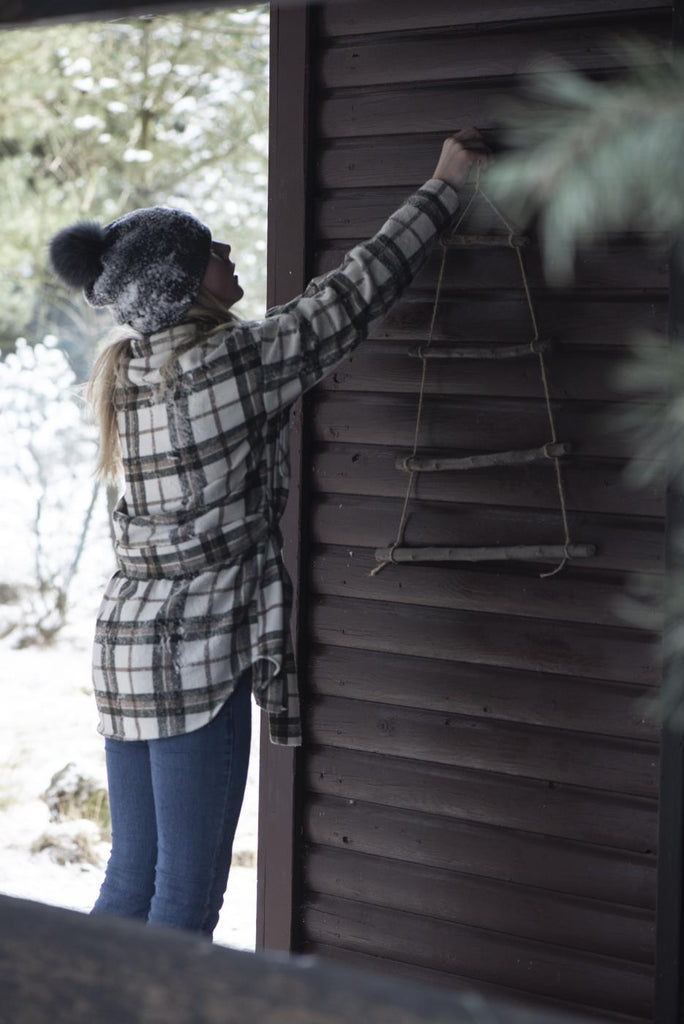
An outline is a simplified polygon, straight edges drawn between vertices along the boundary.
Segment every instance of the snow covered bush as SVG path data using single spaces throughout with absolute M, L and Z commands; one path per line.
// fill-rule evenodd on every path
M 106 857 L 106 849 L 101 832 L 96 824 L 86 818 L 77 822 L 71 821 L 50 825 L 31 845 L 31 854 L 42 854 L 45 850 L 50 860 L 59 866 L 88 864 L 94 867 L 102 867 Z
M 0 605 L 0 636 L 12 632 L 17 646 L 51 642 L 66 622 L 70 590 L 79 566 L 100 489 L 93 475 L 97 444 L 96 428 L 87 421 L 83 404 L 77 397 L 76 378 L 54 335 L 31 347 L 25 339 L 18 339 L 12 352 L 0 364 L 0 476 L 3 481 L 3 499 L 0 505 L 0 527 L 7 541 L 2 586 L 17 588 L 18 603 Z
M 111 838 L 111 822 L 106 785 L 82 770 L 75 762 L 71 761 L 53 776 L 47 790 L 40 796 L 49 808 L 50 823 L 31 845 L 31 851 L 36 854 L 46 851 L 53 862 L 61 865 L 87 863 L 97 867 L 102 866 Z
M 105 837 L 110 838 L 111 823 L 106 786 L 99 780 L 86 773 L 75 762 L 71 761 L 54 774 L 46 791 L 41 796 L 48 807 L 51 822 L 62 822 L 77 819 L 87 819 L 98 824 Z

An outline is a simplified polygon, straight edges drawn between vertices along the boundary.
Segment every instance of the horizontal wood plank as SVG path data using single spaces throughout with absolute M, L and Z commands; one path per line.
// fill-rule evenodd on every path
M 496 145 L 502 119 L 509 106 L 511 94 L 523 84 L 517 79 L 498 78 L 483 82 L 472 81 L 425 83 L 415 82 L 402 85 L 366 86 L 336 90 L 322 95 L 317 106 L 315 124 L 317 145 L 326 144 L 333 139 L 375 138 L 379 139 L 408 134 L 415 136 L 438 135 L 444 136 L 466 127 L 475 127 L 481 132 L 485 141 Z M 620 72 L 607 71 L 595 77 L 607 80 L 619 76 Z
M 637 298 L 634 302 L 561 298 L 545 293 L 535 301 L 536 314 L 541 331 L 558 344 L 586 346 L 631 346 L 639 334 L 665 334 L 666 303 L 660 298 Z M 433 330 L 432 343 L 518 343 L 532 340 L 529 309 L 521 293 L 500 297 L 481 293 L 440 302 Z M 399 302 L 382 322 L 374 328 L 372 337 L 378 340 L 403 341 L 426 344 L 435 300 L 433 295 L 418 296 L 414 294 Z
M 620 22 L 613 18 L 604 20 L 580 21 L 511 27 L 474 35 L 442 26 L 434 33 L 424 28 L 420 35 L 404 33 L 396 37 L 376 39 L 368 35 L 328 46 L 322 50 L 318 72 L 320 85 L 325 89 L 437 81 L 489 80 L 503 76 L 508 78 L 528 73 L 535 68 L 534 61 L 551 56 L 583 72 L 627 67 L 633 60 L 623 47 L 616 45 L 614 36 Z M 632 30 L 653 41 L 669 40 L 672 19 L 647 12 L 632 14 Z
M 317 199 L 315 206 L 316 237 L 321 240 L 346 238 L 351 232 L 351 237 L 367 234 L 367 224 L 380 227 L 384 221 L 407 197 L 406 188 L 390 187 L 385 182 L 381 187 L 373 188 L 353 189 L 345 185 L 342 189 L 322 193 Z M 508 244 L 509 230 L 507 226 L 509 217 L 504 221 L 483 198 L 470 201 L 473 196 L 473 186 L 465 183 L 459 190 L 459 197 L 462 208 L 470 207 L 466 219 L 460 222 L 459 232 L 481 236 L 493 236 L 497 243 L 496 248 L 508 255 L 511 260 L 515 259 L 515 254 Z M 490 251 L 489 247 L 464 248 L 460 246 L 453 246 L 453 259 L 448 260 L 458 270 L 459 258 L 463 250 L 471 256 L 477 254 L 481 257 Z M 508 215 L 508 211 L 504 206 L 503 213 Z
M 317 942 L 336 942 L 363 952 L 371 952 L 488 981 L 496 981 L 542 994 L 558 994 L 560 975 L 563 979 L 561 989 L 572 994 L 578 1009 L 582 1007 L 647 1016 L 652 1007 L 653 973 L 650 968 L 605 957 L 569 951 L 520 939 L 513 942 L 509 937 L 400 912 L 321 895 L 311 900 L 302 908 L 306 936 Z
M 321 10 L 321 33 L 326 38 L 350 35 L 422 30 L 429 28 L 475 27 L 484 32 L 492 24 L 516 24 L 528 21 L 577 18 L 584 24 L 591 24 L 594 17 L 602 18 L 609 14 L 629 19 L 644 12 L 660 12 L 665 19 L 670 13 L 670 7 L 659 0 L 519 0 L 514 6 L 507 0 L 489 0 L 485 7 L 479 0 L 466 0 L 454 5 L 453 0 L 432 0 L 429 6 L 418 7 L 413 0 L 376 0 L 371 4 L 361 0 L 346 0 L 342 3 L 326 3 Z
M 607 903 L 555 894 L 527 886 L 513 886 L 503 883 L 382 858 L 314 846 L 305 852 L 304 883 L 311 896 L 324 895 L 407 912 L 509 935 L 513 943 L 521 938 L 652 965 L 655 922 L 651 911 L 617 907 Z
M 482 452 L 506 450 L 513 440 L 522 448 L 535 446 L 549 437 L 548 411 L 543 401 L 479 396 L 441 396 L 427 394 L 424 401 L 419 442 L 421 450 Z M 413 450 L 418 401 L 416 395 L 346 393 L 331 386 L 317 389 L 310 404 L 311 430 L 317 441 L 361 445 L 391 446 L 395 456 Z M 573 444 L 573 458 L 607 458 L 625 460 L 634 456 L 636 448 L 633 433 L 617 429 L 619 423 L 634 422 L 634 408 L 626 403 L 553 402 L 557 435 Z M 658 408 L 645 406 L 639 409 L 639 414 L 658 416 Z M 343 365 L 338 372 L 345 373 Z
M 361 700 L 374 700 L 386 704 L 522 723 L 657 742 L 661 731 L 654 715 L 648 713 L 644 705 L 646 690 L 644 686 L 541 672 L 537 666 L 531 671 L 405 655 L 390 651 L 376 652 L 337 646 L 313 645 L 309 655 L 309 684 L 312 693 Z
M 75 21 L 120 18 L 134 18 L 144 14 L 151 15 L 162 15 L 174 12 L 188 12 L 189 0 L 148 0 L 143 4 L 138 0 L 59 0 L 58 5 L 52 0 L 13 0 L 0 6 L 0 28 L 22 28 L 52 25 Z M 234 0 L 224 0 L 225 6 L 231 7 L 240 5 Z M 190 0 L 193 6 L 196 0 Z
M 470 473 L 423 474 L 414 483 L 414 494 L 421 500 L 432 502 L 473 502 L 477 504 L 559 509 L 557 480 L 552 465 L 527 466 L 523 471 L 480 470 Z M 397 448 L 358 444 L 317 444 L 314 449 L 310 475 L 310 485 L 315 493 L 370 495 L 403 499 L 408 483 L 406 475 L 396 469 Z M 636 516 L 660 517 L 664 515 L 665 488 L 654 482 L 637 489 L 626 482 L 624 462 L 583 459 L 571 456 L 561 464 L 567 508 L 579 511 Z
M 421 86 L 414 83 L 403 86 L 345 89 L 321 96 L 316 113 L 316 133 L 319 143 L 331 139 L 366 137 L 380 138 L 400 134 L 422 135 L 427 134 L 450 134 L 461 128 L 475 126 L 485 134 L 493 132 L 498 126 L 503 98 L 510 89 L 511 83 L 497 81 L 491 85 L 472 85 L 461 82 L 457 89 L 450 83 L 432 83 Z
M 304 813 L 304 838 L 311 843 L 488 878 L 634 907 L 653 910 L 656 855 L 634 853 L 536 834 L 496 828 L 473 822 L 455 821 L 419 812 L 339 800 L 329 797 L 314 796 L 308 800 Z
M 632 626 L 620 612 L 621 587 L 616 581 L 573 574 L 562 574 L 552 580 L 540 578 L 538 570 L 514 573 L 483 567 L 479 570 L 471 567 L 415 565 L 408 576 L 394 565 L 371 578 L 370 573 L 377 566 L 373 551 L 365 548 L 352 549 L 335 546 L 312 551 L 309 578 L 311 592 L 317 595 L 399 603 L 550 620 L 612 626 Z M 654 584 L 660 584 L 663 577 L 653 577 Z
M 319 597 L 311 600 L 310 615 L 311 635 L 315 642 L 363 650 L 391 652 L 421 657 L 436 657 L 443 660 L 488 665 L 653 686 L 659 685 L 660 674 L 657 653 L 653 642 L 635 631 L 610 631 L 608 627 L 528 621 L 516 618 L 386 603 Z
M 424 390 L 426 394 L 499 396 L 543 398 L 545 394 L 539 356 L 512 360 L 459 359 L 430 362 L 426 370 Z M 558 400 L 595 401 L 625 401 L 634 396 L 616 388 L 616 377 L 622 363 L 615 350 L 581 349 L 577 346 L 559 344 L 543 356 L 551 395 Z M 419 394 L 422 366 L 421 359 L 410 355 L 411 346 L 393 342 L 374 341 L 363 344 L 326 381 L 326 389 Z M 652 406 L 647 406 L 644 415 L 645 422 Z
M 571 296 L 575 301 L 597 292 L 608 292 L 623 300 L 629 300 L 631 296 L 668 292 L 668 246 L 665 240 L 654 237 L 625 236 L 607 238 L 602 245 L 579 251 L 572 287 L 551 292 L 560 296 Z M 384 144 L 368 143 L 328 148 L 319 155 L 317 162 L 320 186 L 327 189 L 370 187 L 381 185 L 406 185 L 406 194 L 429 176 L 440 146 L 436 141 L 422 141 L 425 152 L 419 165 L 413 158 L 409 169 L 408 162 L 417 144 L 384 139 Z M 447 276 L 441 287 L 445 296 L 458 292 L 469 297 L 473 291 L 518 290 L 522 284 L 518 262 L 509 249 L 486 250 L 450 249 L 447 258 Z M 334 241 L 320 246 L 314 254 L 314 273 L 320 275 L 338 267 L 351 247 L 365 240 L 365 235 L 347 238 L 343 244 Z M 418 291 L 435 293 L 442 257 L 441 248 L 437 245 L 413 281 L 412 288 Z M 539 247 L 531 244 L 525 251 L 525 265 L 530 287 L 539 290 L 547 290 Z M 394 174 L 403 176 L 395 182 L 390 176 Z
M 307 789 L 311 793 L 335 797 L 352 803 L 359 801 L 528 832 L 646 854 L 653 854 L 656 848 L 657 800 L 556 783 L 546 780 L 533 780 L 499 773 L 413 760 L 407 750 L 399 758 L 314 744 L 306 759 L 305 772 Z
M 408 546 L 489 546 L 515 544 L 557 544 L 563 541 L 560 513 L 497 508 L 491 506 L 432 504 L 422 501 L 412 501 L 404 541 Z M 572 542 L 597 545 L 597 551 L 590 561 L 591 571 L 602 569 L 623 572 L 659 573 L 663 569 L 662 521 L 643 518 L 631 520 L 627 517 L 590 515 L 568 512 Z M 401 502 L 392 499 L 346 495 L 328 495 L 312 499 L 311 520 L 313 543 L 328 545 L 381 548 L 395 541 L 401 513 Z M 581 572 L 589 568 L 589 559 L 582 561 Z M 542 572 L 548 567 L 540 562 Z M 409 573 L 412 567 L 405 567 L 404 572 Z
M 375 754 L 467 768 L 656 799 L 658 791 L 658 746 L 645 742 L 548 729 L 494 720 L 388 706 L 384 704 L 318 696 L 307 708 L 308 732 L 312 741 L 318 744 Z
M 302 946 L 302 952 L 323 958 L 331 962 L 352 965 L 355 969 L 386 973 L 394 977 L 409 978 L 436 987 L 445 987 L 452 991 L 463 991 L 472 994 L 472 981 L 457 975 L 392 959 L 345 949 L 344 947 L 307 940 Z M 572 1013 L 574 1007 L 569 1007 L 565 999 L 546 997 L 478 980 L 476 992 L 492 999 L 503 999 L 511 1012 L 516 1014 L 515 1024 L 527 1024 L 526 1015 L 532 1011 L 541 1012 L 545 1010 L 559 1012 L 564 1016 Z M 636 1024 L 640 1019 L 630 1015 L 602 1013 L 602 1017 L 628 1024 Z

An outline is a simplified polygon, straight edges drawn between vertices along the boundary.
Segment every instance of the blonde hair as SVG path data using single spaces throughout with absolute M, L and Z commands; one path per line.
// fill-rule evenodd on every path
M 141 338 L 141 334 L 128 325 L 123 325 L 113 329 L 104 339 L 103 348 L 94 363 L 90 378 L 85 389 L 85 395 L 99 429 L 100 441 L 98 457 L 95 469 L 96 474 L 106 482 L 116 483 L 120 479 L 122 468 L 122 454 L 117 422 L 117 389 L 123 384 L 125 366 L 131 355 L 131 342 Z M 187 345 L 179 346 L 161 368 L 162 388 L 168 383 L 174 363 L 181 353 L 201 340 L 212 336 L 228 325 L 239 321 L 239 318 L 202 286 L 194 303 L 180 323 L 198 323 L 198 332 Z

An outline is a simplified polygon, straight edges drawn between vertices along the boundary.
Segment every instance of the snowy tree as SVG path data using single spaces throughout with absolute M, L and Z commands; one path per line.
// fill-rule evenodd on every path
M 76 396 L 76 377 L 54 336 L 48 336 L 34 347 L 19 338 L 13 351 L 0 364 L 0 470 L 4 488 L 1 528 L 6 539 L 4 565 L 5 583 L 18 583 L 22 603 L 12 619 L 4 623 L 4 632 L 13 631 L 20 645 L 52 642 L 67 620 L 70 592 L 80 565 L 99 490 L 93 474 L 97 444 L 95 428 L 84 417 L 83 403 Z
M 186 207 L 210 225 L 214 234 L 232 243 L 248 298 L 243 304 L 246 315 L 259 315 L 264 306 L 267 137 L 268 14 L 264 7 L 41 28 L 5 33 L 0 40 L 3 104 L 0 113 L 0 165 L 3 181 L 0 209 L 3 225 L 3 272 L 0 278 L 0 344 L 7 352 L 20 332 L 31 340 L 52 331 L 68 349 L 79 376 L 86 376 L 94 337 L 109 325 L 110 319 L 87 309 L 79 296 L 67 293 L 54 279 L 47 266 L 46 242 L 56 230 L 73 220 L 85 218 L 107 222 L 139 206 L 162 204 Z

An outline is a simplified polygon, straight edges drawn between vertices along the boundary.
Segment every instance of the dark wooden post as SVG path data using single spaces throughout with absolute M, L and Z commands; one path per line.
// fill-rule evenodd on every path
M 309 7 L 271 8 L 271 44 L 268 269 L 267 297 L 269 307 L 285 302 L 301 292 L 306 283 L 308 111 L 308 61 Z M 294 750 L 271 745 L 263 722 L 261 744 L 257 903 L 257 949 L 290 950 L 292 942 L 292 917 L 294 876 L 293 833 L 296 823 L 294 784 L 297 756 Z M 302 435 L 300 402 L 294 410 L 291 423 L 291 497 L 282 523 L 285 562 L 294 586 L 293 633 L 298 637 Z
M 684 1019 L 684 987 L 682 981 L 684 906 L 684 733 L 666 721 L 662 731 L 660 780 L 656 974 L 655 1024 L 677 1024 Z M 684 524 L 684 481 L 668 490 L 666 538 L 668 573 L 679 575 L 684 568 L 681 543 L 674 543 Z M 684 336 L 684 240 L 680 240 L 672 255 L 670 270 L 670 333 L 673 344 L 681 344 Z M 684 46 L 684 1 L 675 0 L 673 14 L 673 43 L 677 46 Z M 663 685 L 682 677 L 684 671 L 684 658 L 680 657 L 665 660 L 663 675 Z
M 666 721 L 663 727 L 661 741 L 657 919 L 655 1024 L 679 1024 L 684 1018 L 684 989 L 682 978 L 684 903 L 684 733 Z M 667 499 L 666 547 L 668 572 L 671 581 L 673 573 L 680 574 L 684 568 L 681 541 L 675 543 L 684 523 L 684 482 L 680 481 L 678 487 L 670 487 Z M 672 255 L 670 269 L 670 304 L 669 327 L 673 344 L 681 344 L 684 336 L 684 240 L 680 240 Z M 684 45 L 684 0 L 675 0 L 673 14 L 673 42 L 676 47 Z M 663 686 L 682 677 L 684 670 L 684 657 L 666 658 L 663 670 Z
M 666 719 L 662 728 L 660 781 L 656 973 L 656 1024 L 677 1024 L 684 1019 L 684 987 L 682 983 L 682 966 L 684 913 L 684 735 L 681 726 L 674 726 Z M 679 480 L 668 489 L 666 534 L 668 589 L 681 583 L 684 566 L 681 537 L 684 520 L 684 481 Z M 671 264 L 670 332 L 673 344 L 681 345 L 684 338 L 684 241 L 680 241 L 673 252 Z M 663 670 L 663 686 L 676 685 L 684 675 L 684 655 L 665 658 Z M 681 3 L 680 20 L 684 8 Z

